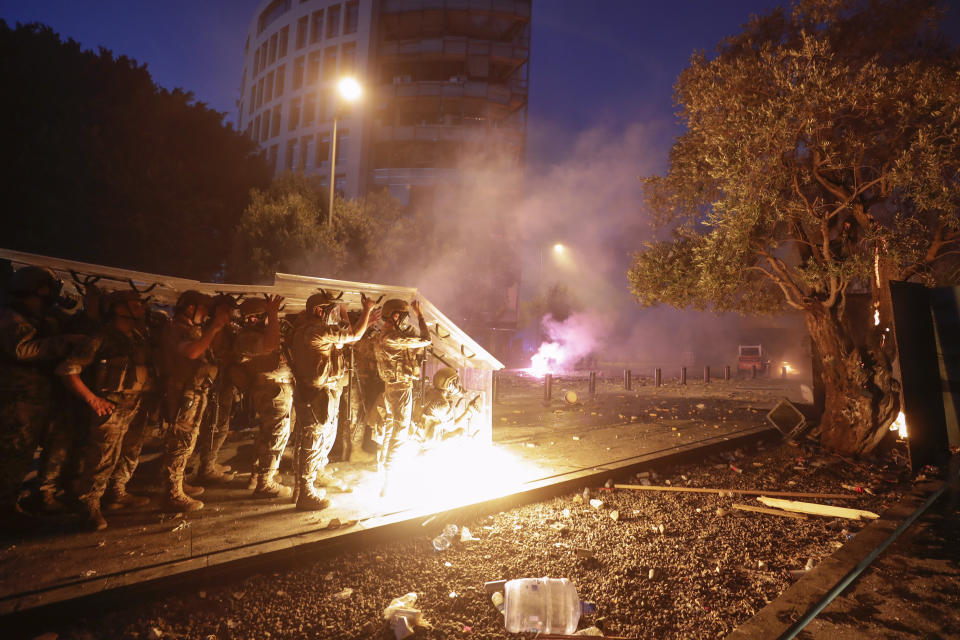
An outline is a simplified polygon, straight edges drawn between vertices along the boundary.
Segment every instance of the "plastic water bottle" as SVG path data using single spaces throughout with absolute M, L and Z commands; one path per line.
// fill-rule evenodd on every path
M 456 524 L 448 524 L 441 533 L 432 542 L 436 551 L 443 551 L 449 548 L 456 537 L 458 533 L 459 529 Z
M 581 602 L 575 586 L 566 578 L 557 579 L 544 577 L 518 579 L 507 581 L 504 587 L 504 613 L 506 630 L 512 633 L 526 632 L 568 634 L 575 633 L 581 613 L 594 613 L 596 607 L 591 603 Z

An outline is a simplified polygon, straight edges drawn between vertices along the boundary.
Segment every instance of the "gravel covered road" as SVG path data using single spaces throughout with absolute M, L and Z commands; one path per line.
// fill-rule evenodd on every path
M 392 599 L 412 591 L 430 628 L 418 628 L 413 638 L 512 638 L 483 588 L 486 581 L 527 577 L 569 577 L 583 598 L 597 603 L 597 614 L 581 618 L 580 628 L 596 625 L 608 635 L 641 638 L 721 638 L 787 588 L 806 567 L 813 566 L 840 547 L 865 524 L 860 522 L 813 517 L 804 520 L 733 510 L 733 504 L 760 504 L 751 498 L 709 494 L 642 492 L 591 486 L 587 496 L 578 493 L 462 522 L 478 540 L 454 544 L 448 551 L 436 552 L 430 542 L 447 523 L 437 517 L 419 537 L 318 559 L 305 558 L 301 566 L 229 580 L 66 621 L 46 623 L 25 631 L 24 637 L 95 639 L 122 638 L 150 639 L 395 638 L 381 614 Z M 843 484 L 872 490 L 835 504 L 880 512 L 900 499 L 910 482 L 894 462 L 853 463 L 818 452 L 813 445 L 797 446 L 777 443 L 758 450 L 743 451 L 657 472 L 632 481 L 682 486 L 836 493 L 846 493 Z M 589 504 L 591 499 L 604 503 L 598 508 Z

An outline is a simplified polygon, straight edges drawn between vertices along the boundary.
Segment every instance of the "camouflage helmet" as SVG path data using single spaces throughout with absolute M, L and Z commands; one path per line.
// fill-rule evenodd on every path
M 267 309 L 265 300 L 261 298 L 249 298 L 242 301 L 239 306 L 239 311 L 241 318 L 245 318 L 249 316 L 266 313 Z
M 49 297 L 56 297 L 63 284 L 50 269 L 34 266 L 25 266 L 13 273 L 8 282 L 8 292 L 14 295 L 36 294 L 45 285 L 50 290 Z
M 305 305 L 305 309 L 308 315 L 314 315 L 316 306 L 323 307 L 325 312 L 329 311 L 329 308 L 335 305 L 339 300 L 326 291 L 321 289 L 319 292 L 313 294 L 307 298 Z
M 142 302 L 142 298 L 139 292 L 132 289 L 110 291 L 104 298 L 102 309 L 104 309 L 107 315 L 112 315 L 117 307 L 121 304 L 135 301 Z
M 215 309 L 221 306 L 227 306 L 231 311 L 238 309 L 238 304 L 236 298 L 229 294 L 221 293 L 211 298 L 210 309 Z
M 210 309 L 212 308 L 212 298 L 208 295 L 195 290 L 187 290 L 180 294 L 175 305 L 175 311 L 180 312 L 190 305 L 197 307 L 202 305 Z
M 458 370 L 448 367 L 442 367 L 437 370 L 433 377 L 433 383 L 434 387 L 440 390 L 446 389 L 450 382 L 459 378 Z
M 382 317 L 391 321 L 394 313 L 409 313 L 409 304 L 407 301 L 400 299 L 389 299 L 383 304 L 382 311 Z

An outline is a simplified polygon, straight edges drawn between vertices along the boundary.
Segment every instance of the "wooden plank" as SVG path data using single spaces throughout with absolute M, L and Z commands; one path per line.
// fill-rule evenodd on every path
M 775 509 L 766 508 L 743 504 L 735 504 L 731 506 L 738 510 L 773 515 L 787 517 L 797 519 L 806 520 L 807 518 L 805 514 Z
M 868 511 L 834 506 L 764 497 L 759 497 L 758 501 L 767 506 L 802 513 L 827 517 L 838 517 L 856 520 L 863 518 L 872 519 L 879 518 L 878 514 Z
M 861 494 L 837 494 L 790 492 L 783 492 L 753 489 L 729 489 L 681 487 L 648 485 L 614 484 L 614 488 L 621 489 L 656 491 L 722 494 L 730 493 L 738 495 L 777 496 L 828 499 L 854 499 L 859 498 Z

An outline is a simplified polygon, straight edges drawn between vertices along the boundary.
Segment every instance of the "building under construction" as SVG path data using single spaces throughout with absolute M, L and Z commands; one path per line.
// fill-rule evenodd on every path
M 441 185 L 459 183 L 464 162 L 495 158 L 499 168 L 516 170 L 522 165 L 525 145 L 529 74 L 531 0 L 265 0 L 252 17 L 246 42 L 238 127 L 262 146 L 277 172 L 291 170 L 328 176 L 330 168 L 330 139 L 335 114 L 338 120 L 336 186 L 349 198 L 365 192 L 374 185 L 388 187 L 395 198 L 407 203 Z M 336 81 L 347 75 L 356 76 L 365 91 L 363 100 L 350 106 L 337 98 Z

